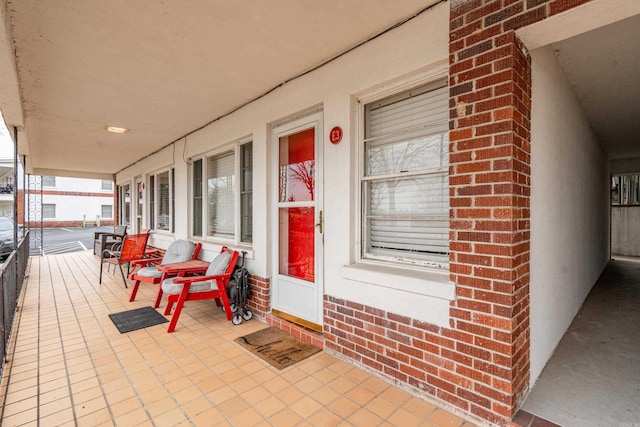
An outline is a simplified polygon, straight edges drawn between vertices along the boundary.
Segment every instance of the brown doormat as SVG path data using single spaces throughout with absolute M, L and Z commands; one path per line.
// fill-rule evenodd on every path
M 274 327 L 267 328 L 235 339 L 235 341 L 276 368 L 283 369 L 322 350 L 314 345 L 307 344 L 292 336 Z

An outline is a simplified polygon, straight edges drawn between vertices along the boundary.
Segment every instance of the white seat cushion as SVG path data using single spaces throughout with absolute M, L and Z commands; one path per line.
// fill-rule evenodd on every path
M 225 273 L 229 264 L 231 258 L 231 254 L 225 251 L 216 256 L 207 269 L 205 274 L 206 276 L 213 275 L 217 275 Z
M 187 261 L 192 259 L 193 254 L 195 246 L 193 242 L 187 240 L 179 239 L 171 243 L 168 247 L 162 260 L 161 264 L 165 264 L 181 262 Z
M 218 289 L 217 281 L 213 280 L 206 280 L 208 281 L 196 282 L 192 283 L 189 290 L 189 293 L 203 292 Z M 170 278 L 163 281 L 162 286 L 163 293 L 168 294 L 179 294 L 182 290 L 184 284 L 175 284 L 174 281 L 180 278 Z
M 159 278 L 162 276 L 162 272 L 160 271 L 155 267 L 145 267 L 140 269 L 134 274 L 141 276 L 153 278 Z

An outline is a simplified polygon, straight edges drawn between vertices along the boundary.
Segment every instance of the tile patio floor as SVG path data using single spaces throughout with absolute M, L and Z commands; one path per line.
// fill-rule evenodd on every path
M 24 300 L 20 302 L 0 390 L 3 406 L 0 425 L 5 426 L 183 426 L 347 426 L 473 426 L 457 416 L 330 355 L 322 352 L 281 371 L 249 353 L 232 340 L 267 326 L 255 319 L 234 327 L 210 301 L 194 301 L 186 303 L 175 333 L 167 334 L 167 323 L 120 335 L 107 314 L 153 304 L 155 293 L 151 286 L 142 286 L 135 303 L 128 303 L 129 290 L 125 290 L 119 276 L 106 275 L 103 285 L 98 284 L 99 260 L 88 251 L 31 258 L 24 286 Z

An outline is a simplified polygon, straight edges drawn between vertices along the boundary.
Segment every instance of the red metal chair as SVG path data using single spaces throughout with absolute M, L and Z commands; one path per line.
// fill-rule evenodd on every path
M 222 306 L 227 316 L 227 320 L 231 320 L 233 315 L 227 295 L 227 287 L 238 258 L 238 252 L 223 246 L 219 255 L 210 264 L 203 276 L 177 277 L 167 279 L 162 282 L 162 292 L 168 294 L 168 302 L 164 314 L 169 315 L 175 302 L 176 307 L 169 324 L 168 332 L 174 331 L 183 306 L 186 301 L 194 300 L 215 299 L 217 307 Z
M 126 235 L 122 243 L 114 246 L 113 250 L 104 250 L 101 257 L 100 276 L 99 283 L 102 284 L 102 277 L 103 267 L 105 263 L 108 263 L 108 267 L 117 265 L 120 271 L 124 284 L 125 288 L 127 288 L 127 284 L 125 275 L 122 266 L 127 264 L 127 274 L 129 274 L 130 264 L 133 261 L 143 258 L 149 236 L 149 233 L 144 233 L 140 234 L 134 234 Z
M 155 267 L 161 265 L 180 262 L 197 259 L 199 255 L 202 245 L 201 243 L 195 243 L 185 240 L 180 239 L 171 243 L 167 249 L 163 257 L 140 259 L 131 262 L 131 266 L 134 270 L 139 266 L 139 270 L 130 274 L 130 279 L 135 281 L 130 298 L 130 302 L 134 301 L 140 284 L 142 282 L 153 284 L 160 286 L 165 279 L 171 276 Z M 157 298 L 154 307 L 159 308 L 160 298 Z

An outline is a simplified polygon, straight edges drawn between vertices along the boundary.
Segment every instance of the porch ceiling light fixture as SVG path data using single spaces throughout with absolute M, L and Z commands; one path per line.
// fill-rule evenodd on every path
M 113 126 L 106 126 L 105 128 L 108 132 L 120 134 L 126 133 L 129 130 L 126 128 L 119 127 Z

